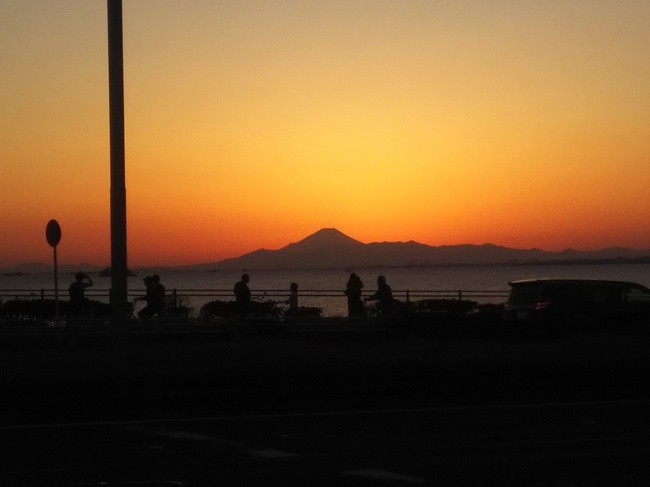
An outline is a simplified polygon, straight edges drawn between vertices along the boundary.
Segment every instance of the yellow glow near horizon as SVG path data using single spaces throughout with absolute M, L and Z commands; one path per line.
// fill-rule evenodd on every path
M 650 55 L 650 4 L 642 0 L 554 2 L 449 2 L 368 0 L 314 2 L 249 0 L 232 4 L 205 0 L 146 0 L 124 3 L 128 236 L 130 265 L 191 263 L 218 260 L 261 248 L 278 248 L 324 227 L 335 227 L 362 242 L 412 240 L 434 245 L 489 242 L 514 247 L 593 249 L 616 245 L 650 249 Z M 6 66 L 2 88 L 2 179 L 0 265 L 47 260 L 50 254 L 42 233 L 49 218 L 57 218 L 63 227 L 62 262 L 103 264 L 109 261 L 109 154 L 105 2 L 73 0 L 55 6 L 46 0 L 10 1 L 0 5 L 1 54 Z

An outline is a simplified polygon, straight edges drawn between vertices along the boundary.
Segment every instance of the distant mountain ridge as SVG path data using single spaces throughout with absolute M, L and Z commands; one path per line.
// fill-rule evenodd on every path
M 237 257 L 214 262 L 185 266 L 168 266 L 167 269 L 222 270 L 320 269 L 357 269 L 367 267 L 417 267 L 451 265 L 503 265 L 564 263 L 569 264 L 600 263 L 650 263 L 650 249 L 642 250 L 614 247 L 591 251 L 568 249 L 557 252 L 538 249 L 516 249 L 490 244 L 476 245 L 472 244 L 432 246 L 413 241 L 401 242 L 381 242 L 363 243 L 348 236 L 334 228 L 324 228 L 301 240 L 276 250 L 260 249 Z M 19 271 L 29 273 L 52 272 L 52 264 L 38 263 L 12 266 L 2 269 L 2 272 Z M 99 272 L 104 266 L 85 264 L 59 266 L 59 273 L 71 273 L 80 270 L 87 272 Z M 158 266 L 148 266 L 144 269 L 162 268 Z
M 608 260 L 615 259 L 639 259 L 647 257 L 650 262 L 650 250 L 645 251 L 618 247 L 591 251 L 582 251 L 567 249 L 559 252 L 547 251 L 539 249 L 516 249 L 490 244 L 475 245 L 471 244 L 439 246 L 431 246 L 413 241 L 403 242 L 376 242 L 365 244 L 348 236 L 334 228 L 324 228 L 303 239 L 276 250 L 260 249 L 235 258 L 231 258 L 212 263 L 201 264 L 193 267 L 220 270 L 242 270 L 346 268 L 381 267 L 409 267 L 445 265 L 476 265 L 513 264 Z

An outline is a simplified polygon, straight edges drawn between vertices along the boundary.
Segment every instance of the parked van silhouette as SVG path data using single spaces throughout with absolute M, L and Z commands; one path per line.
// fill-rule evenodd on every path
M 510 282 L 511 290 L 504 308 L 504 322 L 522 327 L 534 325 L 540 325 L 549 331 L 564 333 L 577 330 L 588 331 L 604 328 L 614 329 L 631 324 L 650 324 L 650 289 L 635 283 L 623 281 L 579 279 L 535 279 Z

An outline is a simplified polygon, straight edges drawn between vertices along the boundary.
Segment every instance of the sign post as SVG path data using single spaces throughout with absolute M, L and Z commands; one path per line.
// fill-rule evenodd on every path
M 55 300 L 55 320 L 58 321 L 59 317 L 58 286 L 58 273 L 57 250 L 57 245 L 59 244 L 61 237 L 61 230 L 60 226 L 56 220 L 52 219 L 48 223 L 46 227 L 46 239 L 48 243 L 53 249 L 54 280 Z

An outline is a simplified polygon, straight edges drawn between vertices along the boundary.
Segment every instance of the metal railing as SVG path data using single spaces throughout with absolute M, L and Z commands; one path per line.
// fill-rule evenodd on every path
M 407 304 L 425 300 L 444 300 L 475 301 L 481 304 L 496 304 L 504 302 L 508 295 L 508 290 L 441 290 L 393 290 L 393 298 Z M 234 301 L 233 291 L 229 289 L 170 289 L 166 291 L 171 307 L 184 306 L 188 308 L 190 317 L 197 317 L 202 306 L 211 301 Z M 347 317 L 347 300 L 342 290 L 299 290 L 299 306 L 322 308 L 322 317 Z M 41 288 L 39 289 L 0 289 L 0 302 L 11 300 L 55 300 L 55 289 Z M 281 304 L 289 299 L 289 290 L 269 289 L 267 290 L 252 290 L 252 299 L 259 301 L 274 301 Z M 108 303 L 111 289 L 88 288 L 85 294 L 88 299 Z M 145 296 L 145 289 L 128 291 L 128 297 L 136 307 L 145 305 L 135 303 L 136 298 Z M 68 301 L 67 291 L 59 292 L 59 301 Z M 371 296 L 373 291 L 367 291 L 363 296 Z

